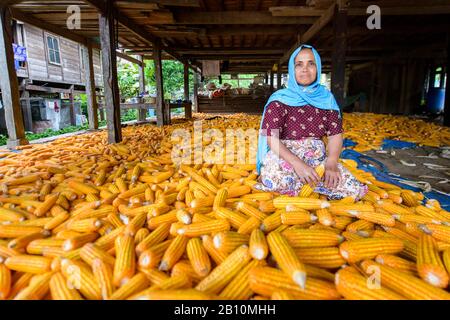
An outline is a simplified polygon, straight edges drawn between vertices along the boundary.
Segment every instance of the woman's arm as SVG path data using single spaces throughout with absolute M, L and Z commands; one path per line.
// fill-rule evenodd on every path
M 325 186 L 333 188 L 337 187 L 341 180 L 341 175 L 338 169 L 338 163 L 343 143 L 343 137 L 341 133 L 332 136 L 328 136 L 328 147 L 327 145 L 328 153 L 327 158 L 325 166 L 325 177 L 324 182 Z
M 299 177 L 302 183 L 306 183 L 313 184 L 319 182 L 320 178 L 314 169 L 305 164 L 302 160 L 292 153 L 277 137 L 273 136 L 267 136 L 267 142 L 271 150 L 279 157 L 291 164 Z

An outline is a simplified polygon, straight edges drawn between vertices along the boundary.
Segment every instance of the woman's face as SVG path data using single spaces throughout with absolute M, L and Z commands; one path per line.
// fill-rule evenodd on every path
M 317 74 L 317 67 L 315 61 L 314 55 L 311 49 L 307 48 L 303 48 L 299 53 L 295 59 L 294 64 L 295 62 L 295 75 L 297 83 L 303 86 L 307 86 L 311 84 L 316 80 Z

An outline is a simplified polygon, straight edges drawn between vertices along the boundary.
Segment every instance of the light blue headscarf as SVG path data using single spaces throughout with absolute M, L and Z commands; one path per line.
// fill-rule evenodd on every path
M 279 90 L 273 93 L 266 103 L 261 121 L 258 143 L 257 162 L 257 171 L 259 175 L 262 162 L 269 149 L 266 136 L 261 134 L 262 125 L 267 107 L 272 101 L 278 101 L 286 105 L 294 107 L 301 107 L 306 105 L 310 105 L 320 109 L 341 111 L 332 93 L 324 86 L 320 84 L 321 68 L 321 59 L 316 49 L 309 45 L 302 45 L 294 51 L 290 57 L 288 68 L 289 74 L 288 85 L 286 89 Z M 311 49 L 314 55 L 317 71 L 317 76 L 315 82 L 308 86 L 303 86 L 297 83 L 295 75 L 295 59 L 299 53 L 303 48 L 307 48 Z

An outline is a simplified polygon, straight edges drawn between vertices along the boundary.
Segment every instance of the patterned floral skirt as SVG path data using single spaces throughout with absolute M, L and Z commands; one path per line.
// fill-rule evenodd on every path
M 293 196 L 297 196 L 303 185 L 293 168 L 289 163 L 279 157 L 270 149 L 262 163 L 260 175 L 255 188 L 264 191 L 270 191 Z M 344 167 L 338 162 L 338 167 L 342 178 L 340 184 L 335 188 L 328 188 L 324 186 L 323 182 L 319 182 L 315 187 L 314 192 L 325 195 L 331 200 L 341 199 L 348 196 L 352 196 L 359 200 L 368 192 L 368 187 L 360 182 Z M 314 167 L 326 161 L 326 150 L 325 145 L 322 140 L 307 138 L 299 140 L 280 140 L 286 147 L 308 165 Z

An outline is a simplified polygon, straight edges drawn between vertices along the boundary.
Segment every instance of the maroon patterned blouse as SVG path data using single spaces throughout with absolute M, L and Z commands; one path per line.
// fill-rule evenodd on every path
M 332 136 L 343 132 L 342 123 L 342 119 L 338 111 L 321 109 L 308 105 L 300 107 L 294 107 L 286 105 L 278 101 L 273 101 L 267 106 L 261 129 L 266 129 L 267 133 L 263 130 L 261 134 L 270 136 L 274 134 L 274 130 L 279 129 L 279 139 L 284 140 L 298 140 L 302 138 L 311 137 L 321 138 L 324 136 Z

